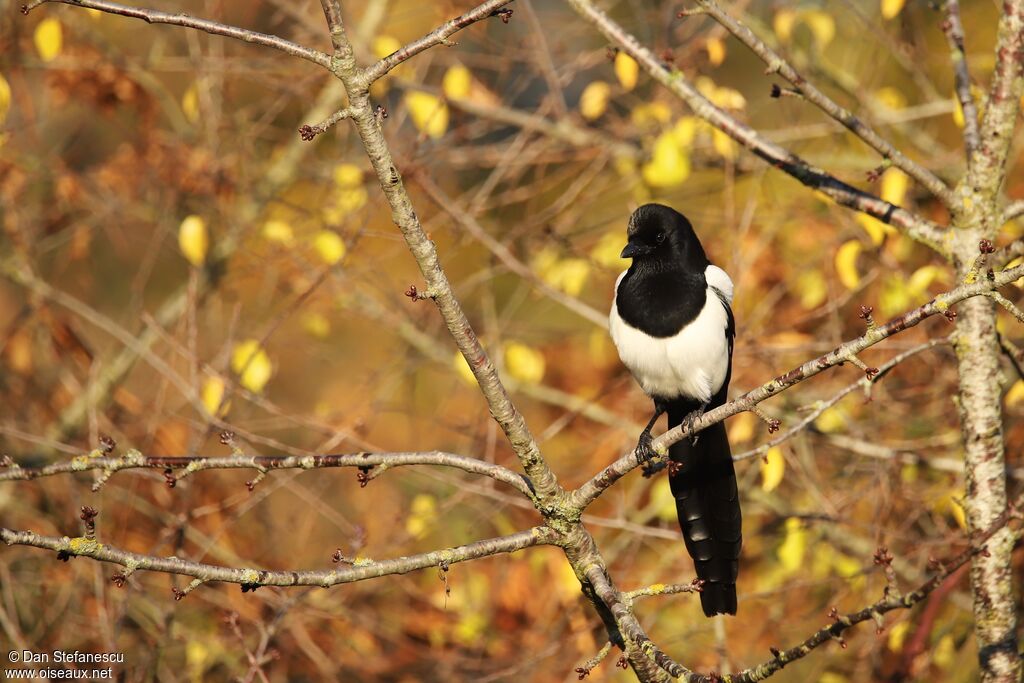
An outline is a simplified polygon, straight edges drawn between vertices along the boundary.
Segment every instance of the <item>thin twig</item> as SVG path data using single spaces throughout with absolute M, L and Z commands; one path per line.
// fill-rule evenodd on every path
M 509 4 L 513 0 L 488 0 L 469 11 L 451 20 L 415 41 L 410 43 L 359 72 L 358 81 L 362 87 L 367 87 L 403 62 L 431 47 L 441 44 L 451 44 L 448 38 L 460 30 L 472 24 L 495 15 L 495 11 Z
M 145 456 L 137 451 L 129 451 L 120 457 L 92 457 L 85 455 L 66 461 L 39 467 L 26 467 L 12 466 L 0 470 L 0 481 L 30 480 L 72 472 L 99 471 L 108 476 L 123 470 L 138 469 L 160 469 L 183 470 L 189 474 L 206 470 L 240 469 L 269 470 L 300 469 L 306 470 L 343 467 L 376 468 L 381 471 L 396 467 L 418 465 L 434 465 L 460 469 L 466 472 L 487 476 L 510 486 L 529 498 L 531 494 L 529 483 L 523 476 L 504 467 L 474 458 L 440 451 L 420 452 L 333 454 L 298 456 L 270 455 L 193 456 Z
M 820 169 L 814 167 L 798 156 L 774 143 L 713 104 L 699 92 L 678 69 L 671 68 L 594 4 L 592 0 L 567 0 L 580 15 L 595 25 L 607 39 L 627 52 L 649 74 L 687 104 L 696 116 L 707 121 L 769 163 L 811 188 L 818 190 L 839 204 L 864 213 L 901 229 L 912 238 L 929 246 L 945 256 L 949 250 L 944 240 L 945 231 L 938 225 L 922 217 L 847 184 Z
M 441 563 L 452 564 L 541 545 L 554 545 L 558 543 L 558 534 L 547 527 L 536 527 L 513 534 L 479 541 L 446 549 L 386 560 L 356 559 L 352 566 L 341 566 L 331 570 L 284 571 L 226 567 L 201 563 L 175 557 L 158 557 L 121 550 L 94 540 L 40 535 L 32 532 L 0 528 L 0 540 L 9 545 L 22 545 L 51 550 L 65 557 L 79 556 L 120 565 L 131 571 L 144 570 L 192 577 L 202 582 L 214 581 L 239 584 L 250 590 L 260 586 L 330 586 L 436 567 Z
M 731 15 L 714 0 L 697 0 L 698 4 L 712 17 L 749 48 L 768 65 L 768 73 L 777 73 L 788 81 L 796 88 L 798 93 L 848 129 L 897 167 L 916 180 L 949 207 L 957 206 L 957 198 L 941 179 L 924 167 L 913 161 L 854 114 L 834 101 L 799 74 L 792 65 L 759 38 L 745 25 Z
M 941 25 L 950 47 L 955 80 L 955 91 L 961 107 L 964 121 L 964 129 L 963 134 L 967 159 L 970 160 L 980 143 L 980 139 L 977 106 L 972 95 L 969 71 L 964 43 L 964 35 L 958 0 L 946 0 L 946 18 Z
M 244 42 L 269 47 L 306 60 L 326 68 L 330 68 L 330 57 L 326 53 L 294 43 L 278 36 L 266 34 L 201 18 L 193 17 L 183 13 L 170 13 L 152 9 L 131 7 L 106 0 L 36 0 L 23 9 L 24 13 L 46 2 L 56 2 L 142 20 L 148 23 L 165 24 L 196 29 L 212 34 L 234 38 Z

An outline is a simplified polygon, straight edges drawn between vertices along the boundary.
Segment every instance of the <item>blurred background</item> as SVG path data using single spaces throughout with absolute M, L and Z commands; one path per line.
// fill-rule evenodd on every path
M 54 462 L 88 452 L 103 434 L 148 455 L 229 454 L 217 435 L 227 427 L 247 454 L 446 450 L 518 467 L 433 305 L 402 294 L 422 282 L 351 127 L 344 121 L 310 143 L 296 129 L 322 120 L 345 103 L 340 87 L 327 72 L 292 56 L 205 34 L 49 3 L 25 17 L 5 1 L 0 26 L 0 450 L 24 465 Z M 617 358 L 604 326 L 630 211 L 647 200 L 668 203 L 689 216 L 711 257 L 736 281 L 734 397 L 862 332 L 861 304 L 881 322 L 955 285 L 950 269 L 917 244 L 808 190 L 709 129 L 561 3 L 516 0 L 511 20 L 487 19 L 404 64 L 372 89 L 393 154 L 457 293 L 563 485 L 574 487 L 633 446 L 651 407 Z M 65 565 L 43 550 L 0 549 L 0 640 L 19 648 L 124 652 L 123 680 L 564 681 L 606 642 L 604 630 L 559 550 L 548 548 L 325 590 L 203 586 L 176 603 L 177 577 L 140 572 L 119 589 L 109 580 L 118 568 L 79 558 Z M 637 604 L 640 618 L 660 647 L 691 669 L 729 671 L 755 665 L 828 623 L 828 609 L 856 610 L 880 598 L 885 581 L 871 561 L 876 546 L 888 545 L 905 590 L 924 581 L 929 556 L 945 557 L 963 546 L 962 476 L 952 351 L 943 345 L 916 354 L 890 372 L 869 396 L 855 390 L 788 442 L 737 463 L 745 518 L 738 618 L 707 621 L 693 595 L 648 598 Z M 239 567 L 328 569 L 333 552 L 381 559 L 465 543 L 530 527 L 539 517 L 519 496 L 489 480 L 435 468 L 392 470 L 361 489 L 352 470 L 274 472 L 249 492 L 250 472 L 201 472 L 168 489 L 159 471 L 118 473 L 96 494 L 88 474 L 0 485 L 2 526 L 57 535 L 80 535 L 79 506 L 97 507 L 99 540 L 119 548 Z M 963 164 L 960 123 L 940 11 L 925 3 L 737 1 L 729 7 L 817 84 L 942 178 L 957 179 Z M 680 3 L 621 0 L 603 4 L 629 31 L 675 64 L 713 102 L 841 179 L 944 224 L 940 204 L 799 96 L 774 97 L 762 63 L 709 19 L 676 17 Z M 775 676 L 778 681 L 974 680 L 976 667 L 968 584 L 964 573 L 914 611 L 889 614 L 879 635 L 869 623 Z M 645 480 L 637 471 L 606 492 L 585 518 L 622 589 L 693 579 L 665 476 Z M 361 63 L 389 53 L 471 6 L 469 2 L 381 0 L 343 5 Z M 330 50 L 323 17 L 316 2 L 177 0 L 158 7 L 212 18 Z M 864 373 L 848 364 L 804 383 L 761 406 L 787 430 Z M 980 86 L 992 69 L 997 3 L 963 2 L 967 52 Z M 939 317 L 868 350 L 862 360 L 872 367 L 953 329 Z M 1024 384 L 1005 366 L 1007 456 L 1020 477 Z M 735 454 L 744 454 L 772 438 L 757 417 L 743 413 L 727 422 Z M 590 678 L 634 681 L 612 655 Z M 1009 196 L 1024 196 L 1019 162 L 1011 156 Z M 1019 345 L 1024 335 L 1005 318 L 1004 336 Z M 1003 241 L 1024 232 L 1011 223 Z

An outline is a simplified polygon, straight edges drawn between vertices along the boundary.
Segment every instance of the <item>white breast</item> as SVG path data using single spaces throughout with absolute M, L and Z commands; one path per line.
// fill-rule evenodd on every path
M 722 387 L 728 370 L 729 358 L 728 340 L 725 333 L 728 323 L 727 312 L 712 287 L 722 291 L 731 302 L 733 286 L 727 274 L 716 266 L 709 266 L 706 275 L 709 285 L 704 306 L 698 316 L 673 337 L 661 338 L 653 337 L 631 326 L 620 317 L 614 300 L 610 314 L 609 329 L 622 361 L 647 394 L 666 398 L 684 397 L 706 402 Z M 624 272 L 616 283 L 616 290 Z

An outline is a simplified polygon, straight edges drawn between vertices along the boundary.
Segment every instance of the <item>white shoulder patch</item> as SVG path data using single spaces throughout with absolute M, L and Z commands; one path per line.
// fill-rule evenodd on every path
M 733 282 L 725 271 L 714 265 L 709 265 L 705 271 L 705 277 L 708 284 L 722 292 L 730 304 L 732 303 L 734 288 Z

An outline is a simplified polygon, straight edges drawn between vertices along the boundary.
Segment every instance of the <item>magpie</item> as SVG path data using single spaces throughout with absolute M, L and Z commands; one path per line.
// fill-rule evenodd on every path
M 666 412 L 669 429 L 681 424 L 688 428 L 688 437 L 669 447 L 669 480 L 687 550 L 694 560 L 697 577 L 704 582 L 700 598 L 705 616 L 737 613 L 736 583 L 741 542 L 741 515 L 736 478 L 725 427 L 721 422 L 693 434 L 693 423 L 706 410 L 726 403 L 736 325 L 732 311 L 733 282 L 721 268 L 711 264 L 689 220 L 679 212 L 660 204 L 645 204 L 630 215 L 622 258 L 632 258 L 631 266 L 619 276 L 610 313 L 610 333 L 622 361 L 654 403 L 654 415 L 641 434 L 635 451 L 639 462 L 646 464 L 653 455 L 651 429 L 662 414 Z

